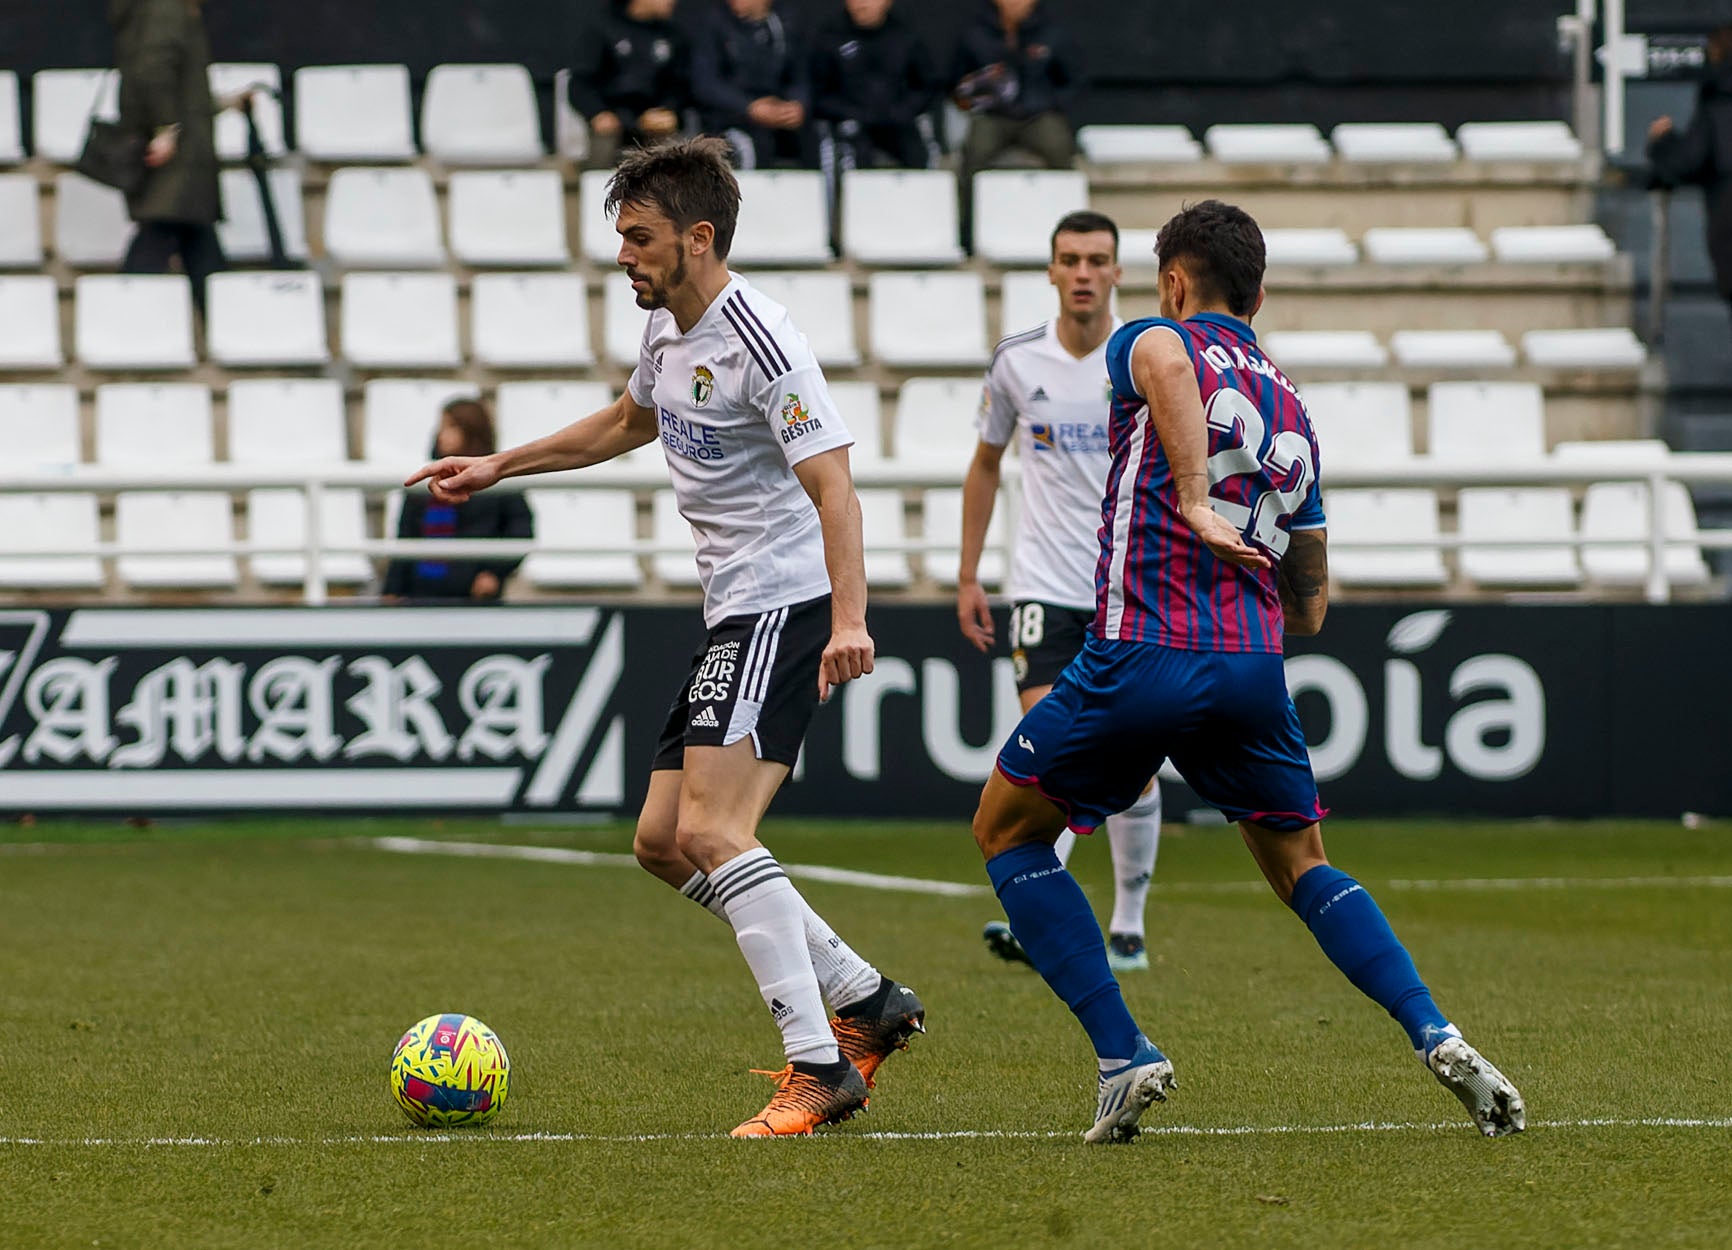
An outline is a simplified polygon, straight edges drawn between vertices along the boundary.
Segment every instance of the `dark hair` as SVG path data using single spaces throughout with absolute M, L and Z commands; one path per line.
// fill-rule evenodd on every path
M 1116 260 L 1119 240 L 1119 231 L 1115 222 L 1104 214 L 1091 210 L 1079 210 L 1066 214 L 1056 225 L 1051 236 L 1052 254 L 1056 257 L 1058 236 L 1062 233 L 1086 233 L 1103 232 L 1110 233 L 1113 239 L 1113 252 Z
M 462 435 L 462 447 L 456 454 L 468 456 L 492 455 L 498 448 L 494 424 L 487 407 L 477 399 L 459 398 L 448 402 L 442 410 L 442 416 L 450 418 Z
M 725 140 L 710 135 L 633 149 L 621 161 L 610 180 L 603 208 L 612 216 L 624 204 L 656 207 L 682 233 L 701 221 L 709 221 L 714 229 L 714 252 L 718 258 L 726 261 L 735 232 L 741 195 L 729 161 L 731 149 Z
M 1242 209 L 1215 199 L 1186 206 L 1159 230 L 1155 248 L 1161 267 L 1180 260 L 1185 261 L 1192 280 L 1198 284 L 1200 297 L 1209 303 L 1223 303 L 1235 317 L 1248 318 L 1255 310 L 1266 267 L 1266 249 L 1262 232 L 1252 217 Z

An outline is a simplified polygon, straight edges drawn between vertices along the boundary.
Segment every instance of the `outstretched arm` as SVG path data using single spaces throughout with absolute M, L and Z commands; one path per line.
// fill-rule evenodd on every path
M 1300 529 L 1291 534 L 1288 549 L 1278 568 L 1278 587 L 1285 618 L 1285 632 L 1296 635 L 1309 636 L 1319 633 L 1328 607 L 1328 574 L 1325 529 Z

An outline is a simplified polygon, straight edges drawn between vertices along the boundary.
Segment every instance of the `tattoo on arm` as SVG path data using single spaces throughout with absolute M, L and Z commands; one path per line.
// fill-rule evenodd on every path
M 1317 612 L 1325 595 L 1328 579 L 1326 544 L 1323 530 L 1302 530 L 1291 535 L 1289 547 L 1280 564 L 1278 578 L 1280 597 L 1284 610 L 1290 615 L 1304 620 Z

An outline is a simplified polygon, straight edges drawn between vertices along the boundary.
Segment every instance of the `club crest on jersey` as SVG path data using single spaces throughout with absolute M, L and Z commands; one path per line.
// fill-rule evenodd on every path
M 780 412 L 785 425 L 780 435 L 784 444 L 790 444 L 810 431 L 822 428 L 821 422 L 809 413 L 803 404 L 798 393 L 786 393 Z
M 695 405 L 701 407 L 707 405 L 713 395 L 715 379 L 712 371 L 706 366 L 698 365 L 694 367 L 691 388 L 691 395 Z
M 1058 450 L 1053 427 L 1044 423 L 1034 423 L 1029 426 L 1029 431 L 1033 450 L 1037 452 L 1049 452 Z

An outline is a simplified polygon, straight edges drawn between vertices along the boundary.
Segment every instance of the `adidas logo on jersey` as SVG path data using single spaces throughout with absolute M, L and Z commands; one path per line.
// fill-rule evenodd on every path
M 1037 386 L 1028 397 L 1028 402 L 1047 402 L 1049 397 L 1043 386 Z
M 691 727 L 700 728 L 720 728 L 720 723 L 713 707 L 706 705 L 693 717 L 690 723 Z

